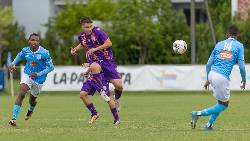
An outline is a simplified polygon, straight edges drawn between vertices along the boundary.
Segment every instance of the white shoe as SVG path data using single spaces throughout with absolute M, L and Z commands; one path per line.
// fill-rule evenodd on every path
M 100 116 L 100 114 L 98 112 L 96 115 L 92 115 L 89 121 L 89 124 L 91 124 L 95 122 Z
M 120 124 L 120 120 L 116 120 L 118 121 L 114 121 L 114 125 L 119 125 Z

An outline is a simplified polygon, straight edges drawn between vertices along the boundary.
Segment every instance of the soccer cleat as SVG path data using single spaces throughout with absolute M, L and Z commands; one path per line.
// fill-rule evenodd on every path
M 89 121 L 90 124 L 94 123 L 100 116 L 100 114 L 98 113 L 95 115 L 91 115 L 91 117 Z
M 120 120 L 118 119 L 119 120 L 114 120 L 114 125 L 119 125 L 120 124 Z
M 197 121 L 198 121 L 199 116 L 198 116 L 196 111 L 192 111 L 191 115 L 192 113 L 191 125 L 192 129 L 195 129 Z
M 33 111 L 29 111 L 29 109 L 25 116 L 25 120 L 28 120 L 32 115 Z
M 121 104 L 120 100 L 115 98 L 115 94 L 114 96 L 115 106 L 118 112 L 119 112 L 121 108 Z
M 10 125 L 12 126 L 16 126 L 16 119 L 11 119 L 9 122 Z
M 206 131 L 212 131 L 213 130 L 212 123 L 210 126 L 206 125 L 205 126 L 203 130 Z

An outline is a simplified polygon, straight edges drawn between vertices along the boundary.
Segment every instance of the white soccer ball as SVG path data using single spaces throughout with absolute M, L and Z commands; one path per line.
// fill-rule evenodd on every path
M 178 54 L 182 54 L 185 53 L 187 49 L 187 45 L 185 41 L 183 40 L 176 40 L 173 44 L 173 51 Z

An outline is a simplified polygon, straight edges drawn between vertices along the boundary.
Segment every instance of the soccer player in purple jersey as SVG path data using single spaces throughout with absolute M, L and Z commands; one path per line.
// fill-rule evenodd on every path
M 76 47 L 71 49 L 71 54 L 74 55 L 80 50 L 84 49 L 85 47 L 86 53 L 86 58 L 91 58 L 92 62 L 90 66 L 91 71 L 93 75 L 93 79 L 99 80 L 103 80 L 104 79 L 100 73 L 103 72 L 105 79 L 109 81 L 114 85 L 115 89 L 115 100 L 118 111 L 120 108 L 120 104 L 119 99 L 122 93 L 123 88 L 122 84 L 122 80 L 120 75 L 117 71 L 117 66 L 114 61 L 113 54 L 111 49 L 112 43 L 107 34 L 98 27 L 94 27 L 92 23 L 93 23 L 91 19 L 88 17 L 83 17 L 85 18 L 81 18 L 80 22 L 83 32 L 81 32 L 78 38 L 80 42 Z
M 78 38 L 80 42 L 80 44 L 74 48 L 71 49 L 71 54 L 74 55 L 80 50 L 86 48 L 86 57 L 87 61 L 90 65 L 89 72 L 91 72 L 91 80 L 89 80 L 84 83 L 80 93 L 80 96 L 83 101 L 92 114 L 90 122 L 91 123 L 96 120 L 99 116 L 94 107 L 92 103 L 87 96 L 90 95 L 96 91 L 100 93 L 103 99 L 108 102 L 112 113 L 114 117 L 114 124 L 118 124 L 120 123 L 116 107 L 119 103 L 118 99 L 120 98 L 122 90 L 121 78 L 119 74 L 116 69 L 116 65 L 114 62 L 112 52 L 110 49 L 104 49 L 111 46 L 112 44 L 110 40 L 106 34 L 99 28 L 92 26 L 92 22 L 90 18 L 82 18 L 80 22 L 82 26 L 83 32 L 81 32 Z M 115 98 L 116 102 L 109 98 L 110 97 L 107 80 L 113 82 L 116 88 L 116 93 Z M 101 51 L 95 50 L 97 51 L 91 49 L 96 48 L 103 45 L 104 47 Z M 114 101 L 114 106 L 112 105 Z

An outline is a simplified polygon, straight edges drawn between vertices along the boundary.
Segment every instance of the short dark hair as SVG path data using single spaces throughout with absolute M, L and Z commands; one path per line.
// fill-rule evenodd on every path
M 93 23 L 92 19 L 89 17 L 82 17 L 80 20 L 80 24 L 87 23 Z
M 235 35 L 234 36 L 238 34 L 239 33 L 238 28 L 234 25 L 230 25 L 232 26 L 229 26 L 227 33 L 231 35 Z
M 29 38 L 30 40 L 31 36 L 35 36 L 39 37 L 40 36 L 36 33 L 31 33 L 33 34 L 30 34 Z

